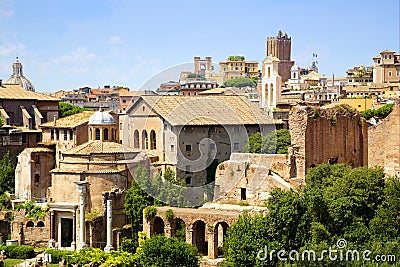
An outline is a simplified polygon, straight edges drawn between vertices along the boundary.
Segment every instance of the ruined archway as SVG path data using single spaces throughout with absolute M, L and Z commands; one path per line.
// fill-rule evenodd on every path
M 226 222 L 219 222 L 215 225 L 214 230 L 214 241 L 215 257 L 221 256 L 222 254 L 222 248 L 225 238 L 226 233 L 229 226 Z
M 208 247 L 207 245 L 205 231 L 206 225 L 203 221 L 199 220 L 193 224 L 193 243 L 197 248 L 199 253 L 206 255 L 208 254 Z
M 175 218 L 172 222 L 172 236 L 177 238 L 182 241 L 186 242 L 186 224 L 183 220 L 179 218 Z
M 153 227 L 154 235 L 164 234 L 164 223 L 163 219 L 157 216 L 154 219 L 154 223 Z

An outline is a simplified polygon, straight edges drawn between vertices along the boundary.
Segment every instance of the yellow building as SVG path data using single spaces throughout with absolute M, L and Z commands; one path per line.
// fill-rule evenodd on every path
M 373 58 L 374 62 L 373 81 L 375 83 L 385 83 L 400 82 L 400 53 L 388 50 L 384 50 L 377 56 Z
M 369 97 L 371 98 L 349 98 L 339 99 L 340 104 L 346 104 L 356 109 L 360 112 L 372 108 L 374 103 L 375 98 Z
M 222 76 L 222 81 L 223 83 L 230 79 L 239 78 L 241 77 L 246 78 L 258 77 L 258 61 L 246 61 L 244 56 L 229 56 L 228 59 L 219 63 L 221 76 Z

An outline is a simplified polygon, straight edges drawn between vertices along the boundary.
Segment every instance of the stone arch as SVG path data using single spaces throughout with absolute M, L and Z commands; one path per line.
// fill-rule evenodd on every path
M 193 246 L 194 244 L 197 248 L 199 253 L 206 255 L 208 254 L 208 246 L 206 240 L 206 224 L 205 222 L 201 220 L 198 220 L 194 222 L 193 227 Z
M 177 238 L 182 241 L 185 241 L 186 243 L 186 225 L 185 221 L 180 218 L 174 218 L 171 225 L 172 231 L 172 236 Z
M 164 234 L 164 222 L 162 218 L 158 216 L 157 215 L 154 219 L 153 229 L 154 235 L 157 235 Z
M 156 138 L 156 134 L 154 130 L 151 130 L 150 135 L 150 148 L 151 150 L 155 150 L 156 149 L 156 145 L 157 141 Z
M 139 148 L 139 131 L 136 129 L 134 132 L 134 148 Z
M 34 223 L 32 221 L 28 221 L 26 224 L 26 227 L 34 227 Z
M 142 133 L 142 149 L 148 149 L 148 135 L 146 130 L 143 130 Z
M 228 223 L 224 222 L 219 222 L 215 224 L 214 229 L 214 248 L 215 254 L 214 254 L 216 258 L 220 255 L 221 255 L 222 251 L 221 249 L 223 245 L 226 233 L 229 226 Z
M 43 221 L 39 221 L 36 226 L 39 227 L 44 227 L 45 226 Z

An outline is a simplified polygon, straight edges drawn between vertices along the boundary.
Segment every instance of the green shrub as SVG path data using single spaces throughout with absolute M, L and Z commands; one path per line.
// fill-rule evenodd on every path
M 146 221 L 150 221 L 152 219 L 156 216 L 157 208 L 154 206 L 149 206 L 144 209 L 144 216 L 146 220 Z
M 19 259 L 26 259 L 35 257 L 35 254 L 34 249 L 32 246 L 22 245 L 12 245 L 10 246 L 0 246 L 0 250 L 4 250 L 5 254 L 8 258 Z
M 337 119 L 336 115 L 333 115 L 331 118 L 332 127 L 333 125 L 334 127 L 337 123 Z
M 320 117 L 320 113 L 318 109 L 315 109 L 313 112 L 313 118 L 316 119 Z
M 167 220 L 167 221 L 171 223 L 174 217 L 174 213 L 172 209 L 169 209 L 165 211 L 165 217 Z
M 121 250 L 126 252 L 133 253 L 133 255 L 136 251 L 136 249 L 138 246 L 139 245 L 137 239 L 131 239 L 124 237 L 121 242 L 120 249 L 121 247 Z
M 361 112 L 361 114 L 364 118 L 368 120 L 372 118 L 373 117 L 377 117 L 381 119 L 385 118 L 392 112 L 394 104 L 387 104 L 375 110 L 370 110 L 372 109 L 366 110 Z
M 73 254 L 73 251 L 63 250 L 49 249 L 45 251 L 47 252 L 46 253 L 51 255 L 52 261 L 52 263 L 57 263 L 62 261 L 62 259 L 63 259 L 67 260 L 68 256 Z

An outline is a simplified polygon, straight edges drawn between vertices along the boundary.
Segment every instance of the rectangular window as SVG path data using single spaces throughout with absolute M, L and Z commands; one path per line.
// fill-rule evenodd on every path
M 186 177 L 185 180 L 186 184 L 188 185 L 192 184 L 192 179 L 189 175 L 189 177 Z
M 241 200 L 246 200 L 246 188 L 241 188 Z
M 392 75 L 392 71 L 388 71 L 388 76 L 391 77 Z
M 67 130 L 65 130 L 63 131 L 64 141 L 68 140 L 67 139 Z
M 240 150 L 240 146 L 239 143 L 234 143 L 233 148 L 234 151 L 239 151 Z
M 192 151 L 192 145 L 191 144 L 187 144 L 186 147 L 186 151 L 188 152 Z
M 171 145 L 171 152 L 175 152 L 175 148 L 174 145 Z
M 122 102 L 125 103 L 126 103 L 126 99 L 123 99 Z

